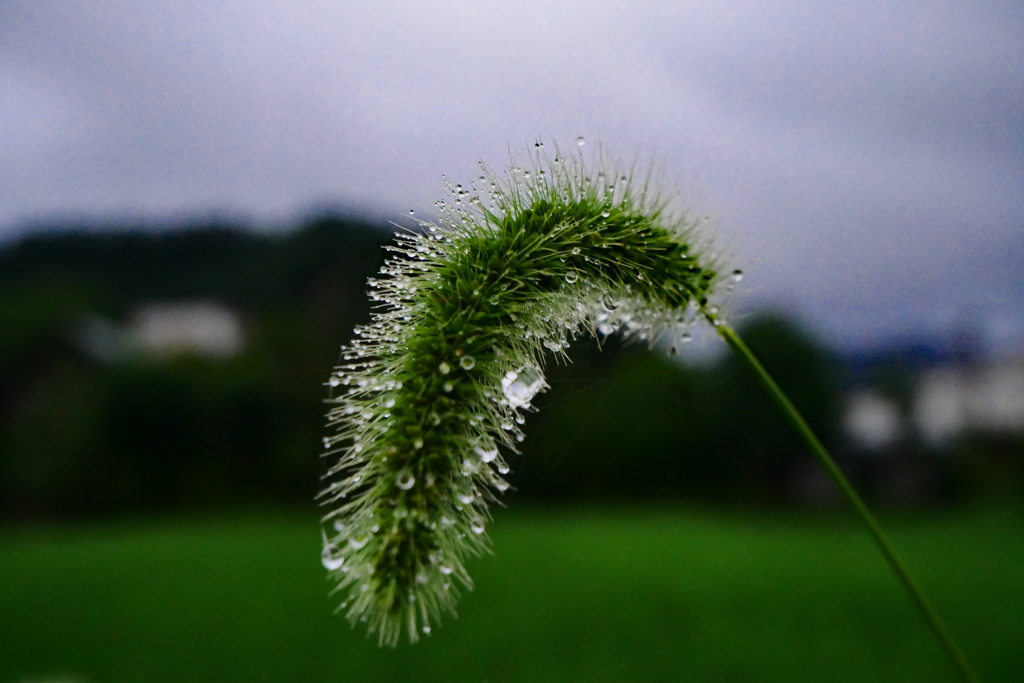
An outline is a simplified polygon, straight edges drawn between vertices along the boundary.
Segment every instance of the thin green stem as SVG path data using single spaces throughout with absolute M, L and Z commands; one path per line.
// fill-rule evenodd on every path
M 963 680 L 969 683 L 977 683 L 978 679 L 961 650 L 884 533 L 877 521 L 856 491 L 800 414 L 749 348 L 732 328 L 708 315 L 709 319 L 732 349 L 757 377 L 771 398 L 781 409 L 819 462 L 867 527 L 872 537 L 891 569 L 923 616 L 942 647 L 950 657 Z

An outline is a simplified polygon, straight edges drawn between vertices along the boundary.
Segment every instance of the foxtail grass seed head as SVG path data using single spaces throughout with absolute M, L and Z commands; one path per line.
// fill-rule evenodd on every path
M 542 369 L 548 357 L 565 358 L 570 345 L 582 335 L 621 335 L 653 344 L 662 337 L 672 349 L 688 339 L 688 329 L 722 284 L 736 281 L 735 275 L 721 276 L 698 224 L 652 187 L 650 174 L 640 176 L 596 151 L 591 162 L 584 161 L 581 146 L 568 155 L 556 149 L 552 159 L 538 142 L 524 167 L 515 162 L 503 177 L 482 166 L 478 180 L 465 186 L 448 183 L 449 197 L 438 202 L 439 223 L 420 222 L 422 230 L 396 233 L 391 256 L 369 286 L 375 310 L 370 324 L 356 328 L 354 341 L 342 349 L 342 361 L 328 380 L 330 395 L 321 504 L 329 510 L 323 518 L 322 561 L 343 598 L 339 608 L 353 624 L 363 622 L 382 644 L 396 645 L 403 627 L 414 642 L 447 612 L 453 614 L 460 587 L 473 588 L 465 561 L 488 551 L 488 505 L 509 488 L 507 457 L 525 437 L 520 426 L 536 395 L 548 388 Z

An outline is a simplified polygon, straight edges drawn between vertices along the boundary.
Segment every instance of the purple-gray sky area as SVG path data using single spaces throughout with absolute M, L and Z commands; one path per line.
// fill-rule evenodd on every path
M 742 308 L 773 301 L 803 316 L 832 342 L 845 346 L 919 332 L 954 330 L 974 324 L 993 343 L 1024 346 L 1024 4 L 1017 2 L 964 3 L 941 0 L 847 3 L 732 2 L 562 3 L 546 0 L 446 2 L 311 0 L 92 0 L 88 2 L 0 1 L 0 242 L 38 225 L 70 218 L 167 221 L 195 215 L 234 215 L 264 226 L 292 221 L 325 204 L 401 220 L 412 207 L 423 217 L 443 194 L 441 174 L 455 180 L 476 177 L 476 160 L 503 167 L 509 144 L 600 139 L 612 153 L 652 155 L 715 222 L 734 260 L 748 274 L 738 300 Z

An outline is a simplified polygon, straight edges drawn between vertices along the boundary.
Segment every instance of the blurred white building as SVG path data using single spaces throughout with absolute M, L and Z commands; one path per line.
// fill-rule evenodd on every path
M 848 396 L 843 417 L 843 428 L 865 453 L 884 453 L 905 436 L 915 433 L 929 446 L 940 447 L 965 434 L 1010 435 L 1024 433 L 1024 359 L 1005 361 L 993 361 L 982 365 L 948 366 L 927 369 L 917 378 L 907 415 L 895 400 L 872 388 L 859 389 Z
M 218 358 L 234 357 L 244 346 L 244 338 L 241 320 L 236 312 L 218 303 L 205 301 L 155 303 L 141 307 L 134 313 L 126 330 L 130 342 L 137 350 L 151 355 L 164 356 L 187 354 Z
M 975 368 L 942 368 L 925 372 L 918 383 L 913 406 L 913 421 L 921 437 L 931 445 L 941 445 L 967 431 L 992 434 L 1010 434 L 1024 432 L 1024 361 L 1002 362 Z
M 113 362 L 138 354 L 167 358 L 179 355 L 191 355 L 215 359 L 227 359 L 241 352 L 245 344 L 244 328 L 239 313 L 219 303 L 210 301 L 180 301 L 153 303 L 139 307 L 123 327 L 98 316 L 93 316 L 83 322 L 76 331 L 75 338 L 81 348 L 89 355 L 102 362 Z
M 843 425 L 848 434 L 862 447 L 872 452 L 880 452 L 894 444 L 903 432 L 902 418 L 897 402 L 874 390 L 860 390 L 848 397 L 843 418 Z

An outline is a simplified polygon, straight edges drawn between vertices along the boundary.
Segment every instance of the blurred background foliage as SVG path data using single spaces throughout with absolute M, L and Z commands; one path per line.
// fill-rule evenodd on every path
M 364 282 L 382 263 L 388 227 L 335 215 L 321 215 L 283 233 L 262 234 L 227 225 L 195 225 L 169 231 L 50 230 L 25 237 L 0 249 L 0 518 L 11 521 L 273 504 L 308 505 L 317 489 L 326 379 L 353 327 L 370 315 Z M 513 456 L 513 501 L 685 499 L 758 505 L 833 504 L 832 490 L 744 368 L 726 354 L 704 362 L 689 361 L 685 346 L 678 357 L 611 340 L 575 342 L 570 363 L 549 363 L 551 390 L 536 401 L 541 412 L 529 418 L 522 455 Z M 967 438 L 941 448 L 905 437 L 879 455 L 859 449 L 843 432 L 844 395 L 865 382 L 882 389 L 906 414 L 920 361 L 936 360 L 927 349 L 912 344 L 871 356 L 844 357 L 820 345 L 801 325 L 777 312 L 763 311 L 738 322 L 746 339 L 870 499 L 884 503 L 941 505 L 988 496 L 1022 496 L 1021 437 Z M 238 344 L 227 350 L 185 346 L 162 350 L 138 341 L 146 309 L 169 303 L 198 302 L 238 322 Z

